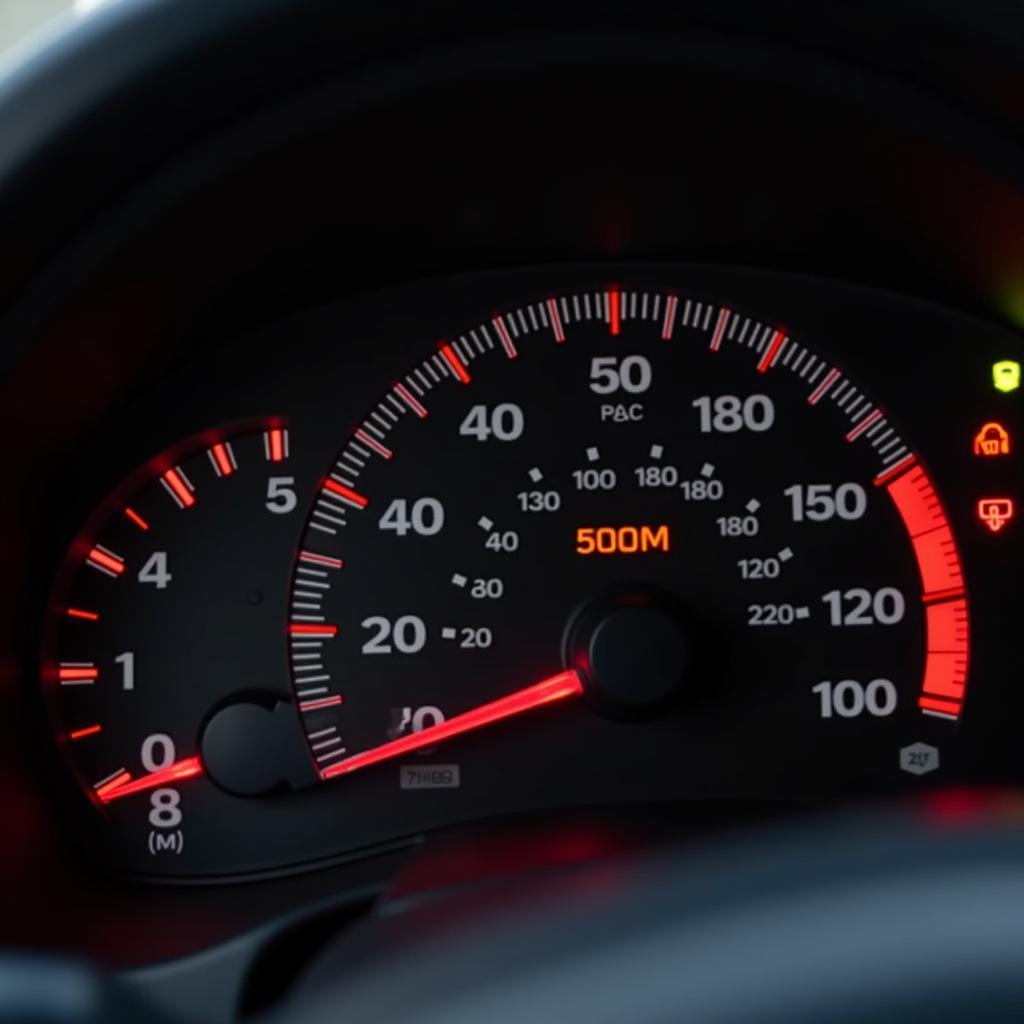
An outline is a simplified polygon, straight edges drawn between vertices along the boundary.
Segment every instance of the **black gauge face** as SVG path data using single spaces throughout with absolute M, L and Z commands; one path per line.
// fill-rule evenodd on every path
M 545 292 L 543 275 L 434 289 L 313 312 L 254 342 L 226 409 L 223 396 L 200 394 L 186 442 L 153 459 L 94 513 L 71 547 L 49 602 L 41 673 L 52 726 L 88 803 L 79 816 L 107 863 L 139 874 L 191 878 L 290 870 L 461 821 L 523 811 L 642 801 L 832 799 L 987 777 L 987 759 L 1009 756 L 974 727 L 1005 713 L 1015 562 L 1019 351 L 1003 332 L 862 292 L 775 278 L 761 286 L 710 272 L 683 288 L 578 284 Z M 970 384 L 946 409 L 931 399 L 953 374 Z M 865 322 L 900 344 L 861 348 Z M 791 322 L 756 315 L 763 304 L 794 309 Z M 217 421 L 243 427 L 201 432 Z M 271 407 L 281 419 L 250 418 Z
M 281 579 L 291 550 L 282 520 L 298 505 L 294 477 L 289 470 L 289 430 L 278 422 L 261 428 L 213 432 L 153 460 L 96 515 L 72 547 L 50 611 L 42 681 L 58 737 L 81 785 L 123 847 L 157 867 L 164 861 L 200 864 L 232 799 L 209 781 L 199 746 L 201 732 L 217 709 L 244 693 L 257 693 L 270 708 L 281 691 L 280 613 Z M 229 832 L 216 840 L 230 846 Z
M 562 296 L 511 309 L 443 344 L 403 374 L 350 436 L 320 488 L 295 569 L 290 625 L 293 683 L 312 755 L 325 781 L 395 759 L 402 787 L 457 786 L 463 773 L 458 743 L 436 750 L 436 742 L 515 715 L 554 716 L 570 733 L 597 716 L 620 722 L 659 719 L 686 745 L 692 733 L 729 736 L 791 795 L 827 791 L 852 777 L 898 777 L 909 745 L 946 736 L 960 714 L 968 671 L 968 603 L 954 537 L 927 472 L 884 407 L 833 364 L 780 329 L 726 308 L 656 292 L 610 289 Z M 611 732 L 594 758 L 619 757 Z

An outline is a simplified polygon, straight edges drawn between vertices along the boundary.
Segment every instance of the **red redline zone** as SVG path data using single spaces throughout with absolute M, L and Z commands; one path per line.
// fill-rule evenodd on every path
M 955 718 L 961 713 L 968 675 L 970 636 L 968 607 L 961 566 L 952 531 L 935 489 L 923 468 L 911 460 L 900 474 L 891 477 L 885 486 L 901 517 L 912 543 L 920 574 L 926 621 L 926 660 L 918 706 L 921 710 Z

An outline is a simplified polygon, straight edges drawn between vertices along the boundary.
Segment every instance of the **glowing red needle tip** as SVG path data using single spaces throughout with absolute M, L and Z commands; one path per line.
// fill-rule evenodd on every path
M 167 767 L 145 775 L 132 782 L 129 772 L 119 776 L 97 791 L 97 795 L 103 803 L 153 788 L 164 786 L 203 774 L 203 768 L 199 757 L 192 757 L 174 763 Z
M 432 746 L 442 741 L 552 702 L 583 693 L 583 685 L 576 671 L 569 670 L 438 724 L 351 756 L 335 763 L 321 772 L 321 778 L 326 779 L 350 773 L 373 764 L 399 757 L 421 748 Z

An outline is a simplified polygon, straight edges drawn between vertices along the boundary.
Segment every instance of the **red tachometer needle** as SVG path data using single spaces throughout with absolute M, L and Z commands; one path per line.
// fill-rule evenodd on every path
M 203 774 L 203 767 L 199 757 L 191 757 L 177 762 L 132 781 L 130 773 L 124 772 L 96 790 L 96 794 L 102 802 L 107 803 L 116 799 L 153 788 L 170 785 L 176 782 Z
M 474 730 L 539 706 L 583 693 L 583 685 L 576 671 L 569 670 L 438 724 L 351 756 L 332 765 L 321 772 L 321 778 L 326 779 L 346 774 L 379 762 L 395 758 L 425 747 L 432 746 L 446 739 Z

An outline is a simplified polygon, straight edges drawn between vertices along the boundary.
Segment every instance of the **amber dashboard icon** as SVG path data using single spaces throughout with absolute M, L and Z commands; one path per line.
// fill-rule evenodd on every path
M 1010 454 L 1011 444 L 1009 432 L 1000 424 L 996 422 L 988 422 L 975 435 L 973 443 L 973 451 L 975 455 L 986 457 L 995 457 Z

